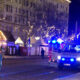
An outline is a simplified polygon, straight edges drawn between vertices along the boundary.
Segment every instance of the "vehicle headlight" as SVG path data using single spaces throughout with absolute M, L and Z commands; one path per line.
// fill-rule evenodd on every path
M 80 61 L 80 57 L 79 57 L 75 59 L 78 61 Z
M 61 58 L 61 56 L 56 57 L 60 60 Z

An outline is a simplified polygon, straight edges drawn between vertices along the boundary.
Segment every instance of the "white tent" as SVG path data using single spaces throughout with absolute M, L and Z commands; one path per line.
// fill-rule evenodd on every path
M 15 44 L 19 44 L 19 46 L 24 46 L 24 43 L 20 37 L 19 36 L 15 42 Z

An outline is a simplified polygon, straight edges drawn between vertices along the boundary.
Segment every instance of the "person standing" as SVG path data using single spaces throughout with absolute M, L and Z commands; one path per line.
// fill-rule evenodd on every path
M 43 48 L 41 50 L 41 56 L 43 60 L 44 58 L 44 54 L 45 52 Z
M 53 47 L 49 46 L 49 50 L 48 54 L 49 58 L 49 62 L 53 61 L 52 60 L 52 48 Z

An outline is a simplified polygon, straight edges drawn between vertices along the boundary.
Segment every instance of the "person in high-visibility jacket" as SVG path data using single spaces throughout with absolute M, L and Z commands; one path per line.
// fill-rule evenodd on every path
M 53 61 L 52 60 L 52 47 L 49 47 L 48 55 L 49 59 L 49 62 Z

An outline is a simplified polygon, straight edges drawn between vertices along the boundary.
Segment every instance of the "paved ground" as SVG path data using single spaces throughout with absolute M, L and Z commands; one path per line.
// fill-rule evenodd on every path
M 80 80 L 79 75 L 80 77 L 79 68 L 78 70 L 66 69 L 62 70 L 58 70 L 56 66 L 55 65 L 57 64 L 54 64 L 54 67 L 53 65 L 49 65 L 48 63 L 48 59 L 47 58 L 43 59 L 40 58 L 42 57 L 36 56 L 24 57 L 20 57 L 16 58 L 18 57 L 12 57 L 14 58 L 6 56 L 5 60 L 4 58 L 3 61 L 3 65 L 2 69 L 0 73 L 0 80 Z

